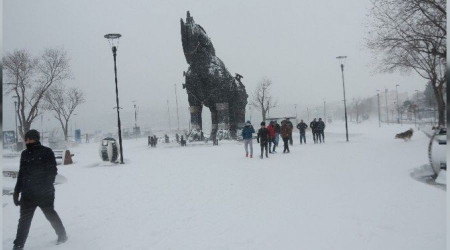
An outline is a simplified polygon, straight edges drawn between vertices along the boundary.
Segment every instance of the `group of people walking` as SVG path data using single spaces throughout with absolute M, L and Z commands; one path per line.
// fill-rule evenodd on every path
M 281 126 L 276 120 L 270 122 L 267 127 L 264 121 L 260 123 L 260 127 L 256 135 L 257 142 L 260 144 L 261 152 L 260 158 L 262 159 L 264 155 L 268 158 L 269 153 L 276 153 L 276 147 L 278 147 L 279 141 L 279 137 L 281 136 L 283 143 L 283 153 L 290 153 L 289 145 L 293 145 L 292 132 L 293 134 L 293 125 L 289 118 L 287 118 L 281 122 Z M 242 130 L 242 136 L 244 141 L 244 145 L 247 157 L 253 158 L 253 134 L 256 132 L 250 121 L 247 121 L 246 124 Z M 315 117 L 314 120 L 309 124 L 312 132 L 314 143 L 325 142 L 324 132 L 325 124 L 320 117 L 318 121 Z M 306 143 L 306 130 L 308 126 L 302 119 L 301 122 L 296 126 L 300 133 L 300 144 Z
M 311 120 L 310 126 L 313 138 L 314 143 L 319 143 L 325 142 L 324 129 L 325 131 L 325 124 L 321 117 L 318 121 L 315 117 L 312 122 Z M 302 119 L 298 125 L 297 124 L 297 129 L 299 129 L 300 135 L 300 144 L 306 143 L 306 130 L 308 126 Z

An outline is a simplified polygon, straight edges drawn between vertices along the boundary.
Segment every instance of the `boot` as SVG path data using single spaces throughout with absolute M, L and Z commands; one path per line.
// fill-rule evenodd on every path
M 248 153 L 246 153 L 246 157 L 248 157 Z
M 24 248 L 24 246 L 22 245 L 14 245 L 13 248 L 13 250 L 23 250 Z
M 68 239 L 67 235 L 62 235 L 64 236 L 58 236 L 58 238 L 56 244 L 57 245 L 59 245 L 65 243 Z

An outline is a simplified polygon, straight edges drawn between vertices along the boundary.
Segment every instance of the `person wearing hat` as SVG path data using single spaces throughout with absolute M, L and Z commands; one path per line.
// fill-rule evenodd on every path
M 289 137 L 289 141 L 290 145 L 293 145 L 293 140 L 292 136 L 293 126 L 292 121 L 291 123 L 290 118 L 286 118 L 286 124 L 288 127 L 290 132 Z
M 299 129 L 300 135 L 300 144 L 302 144 L 302 140 L 306 145 L 306 142 L 305 131 L 308 126 L 302 119 L 298 125 L 297 124 L 297 129 Z
M 20 207 L 20 216 L 16 238 L 14 242 L 14 249 L 23 249 L 25 243 L 28 235 L 34 213 L 37 207 L 40 207 L 45 216 L 49 221 L 54 229 L 58 237 L 56 244 L 60 244 L 66 242 L 68 238 L 64 227 L 60 218 L 54 208 L 55 191 L 54 184 L 55 178 L 57 174 L 56 161 L 54 153 L 50 148 L 41 145 L 39 132 L 33 129 L 25 134 L 26 149 L 21 153 L 19 173 L 14 191 L 13 198 L 14 204 Z
M 253 156 L 253 142 L 252 144 L 253 133 L 255 133 L 255 131 L 250 121 L 247 121 L 246 124 L 242 130 L 242 135 L 244 142 L 246 154 L 246 157 L 248 157 L 249 155 L 248 147 L 250 147 L 250 157 L 251 159 Z
M 260 123 L 261 127 L 258 131 L 257 136 L 257 142 L 260 143 L 261 149 L 261 155 L 260 157 L 262 160 L 264 152 L 265 149 L 266 158 L 268 158 L 268 143 L 270 139 L 269 130 L 266 128 L 265 123 L 264 121 Z
M 319 121 L 317 123 L 317 136 L 320 142 L 321 143 L 325 143 L 324 134 L 325 124 L 323 120 L 321 119 L 323 118 L 319 118 Z
M 292 135 L 292 130 L 288 124 L 286 120 L 283 120 L 281 124 L 281 136 L 283 140 L 284 144 L 284 148 L 283 153 L 290 153 L 289 146 L 289 140 L 291 133 Z

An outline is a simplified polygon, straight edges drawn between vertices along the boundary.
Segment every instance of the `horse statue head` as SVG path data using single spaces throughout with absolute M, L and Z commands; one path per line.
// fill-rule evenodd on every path
M 191 64 L 201 58 L 208 59 L 215 55 L 215 50 L 212 43 L 210 39 L 203 28 L 199 25 L 195 23 L 194 19 L 190 16 L 190 12 L 188 10 L 185 23 L 182 18 L 180 21 L 181 27 L 181 34 L 183 50 L 188 64 Z

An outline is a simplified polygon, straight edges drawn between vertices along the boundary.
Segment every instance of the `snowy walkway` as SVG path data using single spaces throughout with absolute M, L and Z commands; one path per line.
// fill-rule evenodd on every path
M 394 139 L 394 134 L 409 128 L 393 125 L 379 129 L 376 124 L 354 125 L 350 127 L 350 143 L 346 143 L 342 124 L 331 124 L 326 133 L 327 144 L 311 145 L 311 135 L 307 134 L 308 145 L 298 145 L 298 133 L 290 154 L 277 153 L 268 159 L 245 159 L 242 143 L 232 142 L 222 143 L 217 147 L 198 145 L 184 148 L 159 144 L 157 149 L 147 148 L 146 139 L 124 141 L 126 165 L 107 166 L 99 163 L 98 145 L 93 143 L 73 149 L 76 164 L 72 166 L 59 166 L 59 173 L 67 178 L 67 182 L 56 186 L 56 207 L 69 233 L 69 242 L 60 246 L 54 246 L 55 235 L 41 211 L 37 210 L 26 246 L 28 250 L 45 249 L 96 249 L 233 249 L 271 249 L 384 250 L 445 249 L 445 190 L 413 180 L 409 173 L 427 162 L 427 137 L 418 131 L 408 143 Z M 13 205 L 11 196 L 3 196 L 3 249 L 11 249 L 20 210 Z

